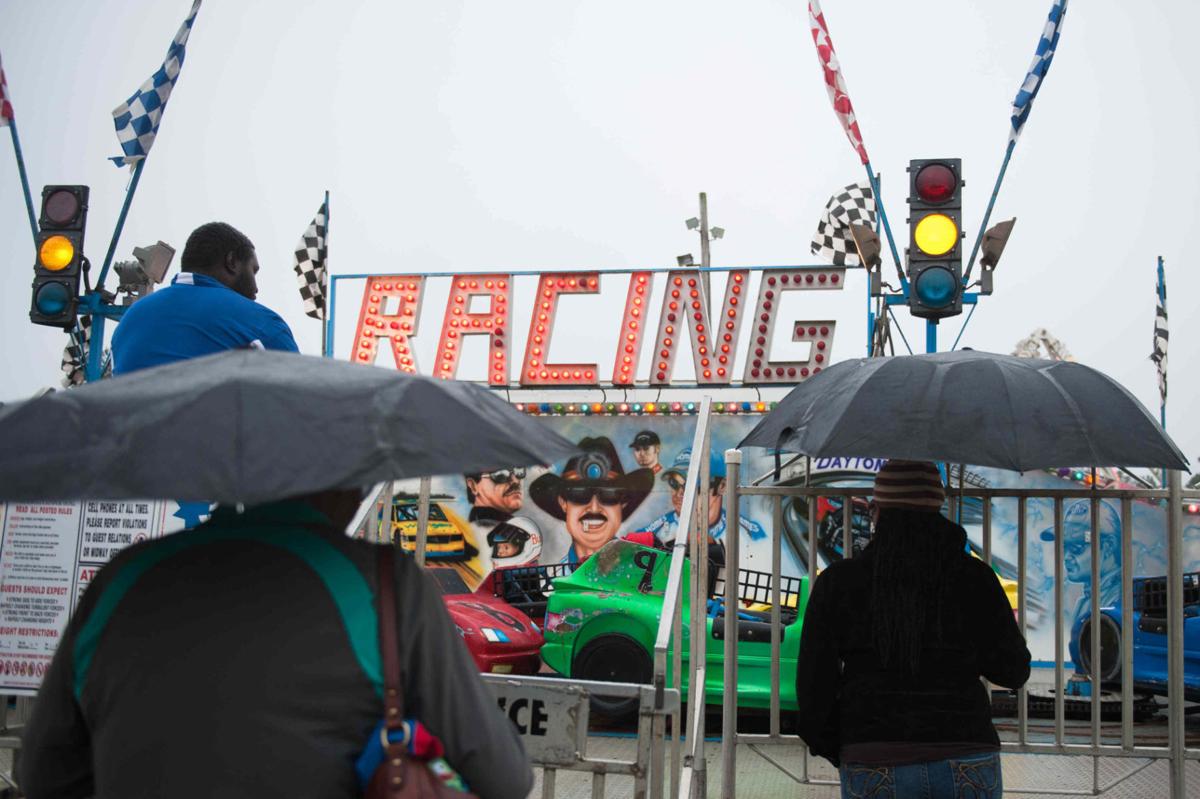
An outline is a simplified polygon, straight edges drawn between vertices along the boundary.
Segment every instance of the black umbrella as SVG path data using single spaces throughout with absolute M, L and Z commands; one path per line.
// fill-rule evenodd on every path
M 1021 358 L 976 351 L 961 351 L 921 355 L 859 359 L 836 364 L 798 386 L 744 438 L 739 446 L 754 445 L 800 452 L 812 456 L 885 457 L 963 463 L 1019 471 L 1066 466 L 1115 466 L 1187 469 L 1187 460 L 1141 403 L 1117 382 L 1098 371 L 1078 363 Z
M 240 350 L 147 370 L 0 407 L 0 501 L 139 498 L 193 500 L 254 504 L 324 489 L 364 486 L 391 479 L 486 471 L 501 467 L 555 462 L 575 452 L 576 447 L 541 423 L 520 413 L 480 385 L 407 375 L 396 371 L 288 353 Z

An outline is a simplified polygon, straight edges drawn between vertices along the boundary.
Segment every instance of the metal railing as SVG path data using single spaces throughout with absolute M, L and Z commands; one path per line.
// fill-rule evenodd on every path
M 541 797 L 551 799 L 556 795 L 558 772 L 563 771 L 592 773 L 592 797 L 604 797 L 609 776 L 629 777 L 633 784 L 633 799 L 646 799 L 649 785 L 662 785 L 661 759 L 654 761 L 652 729 L 668 714 L 678 714 L 680 696 L 677 690 L 659 690 L 656 686 L 615 683 L 604 683 L 543 677 L 484 674 L 482 678 L 497 697 L 502 709 L 516 725 L 533 766 L 541 769 Z M 592 692 L 605 697 L 635 697 L 639 699 L 637 739 L 634 759 L 593 757 L 588 752 L 589 703 Z
M 1077 755 L 1093 757 L 1091 790 L 1070 790 L 1055 786 L 1007 791 L 1011 793 L 1101 794 L 1132 776 L 1133 772 L 1101 785 L 1099 757 L 1168 759 L 1171 798 L 1185 798 L 1184 761 L 1200 759 L 1200 749 L 1184 745 L 1184 588 L 1182 538 L 1182 503 L 1200 498 L 1200 492 L 1182 492 L 1179 472 L 1169 472 L 1168 489 L 995 489 L 963 484 L 959 467 L 959 485 L 949 490 L 952 513 L 956 504 L 960 518 L 964 498 L 978 499 L 982 504 L 982 558 L 992 565 L 992 502 L 1017 502 L 1017 578 L 1019 594 L 1017 621 L 1023 635 L 1028 631 L 1028 500 L 1053 500 L 1054 560 L 1053 618 L 1055 650 L 1052 741 L 1031 741 L 1029 726 L 1029 685 L 1016 692 L 1017 727 L 1016 740 L 1001 743 L 1004 753 Z M 1101 733 L 1102 691 L 1100 623 L 1094 623 L 1089 639 L 1090 693 L 1090 741 L 1085 744 L 1067 743 L 1065 723 L 1066 695 L 1063 602 L 1065 567 L 1063 504 L 1065 499 L 1088 500 L 1090 529 L 1098 529 L 1102 501 L 1119 502 L 1121 523 L 1120 743 L 1107 743 Z M 772 680 L 769 734 L 739 734 L 736 729 L 737 677 L 736 650 L 729 652 L 729 643 L 736 638 L 734 619 L 726 615 L 726 642 L 722 798 L 735 796 L 736 744 L 797 744 L 797 738 L 780 736 L 779 669 L 780 642 L 782 502 L 787 499 L 808 504 L 807 549 L 810 571 L 818 567 L 817 498 L 841 498 L 843 557 L 852 557 L 854 499 L 871 497 L 870 487 L 794 486 L 738 486 L 741 453 L 733 449 L 726 453 L 728 477 L 726 510 L 730 518 L 737 518 L 742 496 L 769 496 L 773 509 L 771 648 Z M 1168 646 L 1167 714 L 1168 746 L 1138 745 L 1134 735 L 1134 580 L 1132 542 L 1134 503 L 1167 503 L 1166 637 Z M 1091 575 L 1090 620 L 1102 619 L 1100 589 L 1102 573 L 1101 535 L 1090 535 Z M 739 526 L 733 523 L 726 528 L 727 569 L 737 570 Z M 802 784 L 837 784 L 809 777 L 807 749 L 797 775 L 762 753 L 758 753 Z M 727 603 L 737 594 L 732 585 L 726 587 Z M 812 589 L 807 580 L 802 593 Z
M 706 783 L 703 744 L 706 635 L 705 630 L 708 578 L 707 503 L 700 502 L 697 495 L 707 496 L 709 481 L 709 462 L 711 397 L 705 396 L 701 401 L 692 443 L 692 452 L 679 515 L 679 527 L 675 539 L 654 650 L 653 684 L 657 695 L 668 688 L 682 693 L 682 623 L 684 590 L 688 591 L 689 623 L 689 693 L 687 724 L 686 751 L 681 751 L 681 728 L 678 708 L 671 716 L 671 736 L 670 796 L 680 796 L 680 784 L 686 784 L 688 792 L 699 786 L 703 797 Z M 665 763 L 665 757 L 661 750 L 666 742 L 665 715 L 656 718 L 652 731 L 655 763 Z M 662 799 L 663 779 L 655 779 L 652 787 L 652 799 Z M 690 560 L 690 581 L 684 586 L 684 564 Z M 668 687 L 668 678 L 674 678 Z M 668 654 L 671 662 L 667 669 Z

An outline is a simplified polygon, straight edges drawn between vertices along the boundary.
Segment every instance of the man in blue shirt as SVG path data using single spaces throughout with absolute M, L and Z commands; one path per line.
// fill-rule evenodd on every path
M 181 259 L 181 273 L 174 278 L 171 285 L 137 301 L 126 311 L 112 338 L 115 375 L 233 349 L 253 347 L 299 352 L 289 327 L 277 313 L 253 301 L 257 294 L 256 276 L 259 266 L 253 243 L 242 233 L 223 222 L 211 222 L 197 228 L 188 238 Z

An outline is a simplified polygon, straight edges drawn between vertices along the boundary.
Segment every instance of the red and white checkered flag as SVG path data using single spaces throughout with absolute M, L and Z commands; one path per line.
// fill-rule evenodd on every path
M 0 61 L 0 126 L 6 126 L 13 118 L 13 110 L 8 93 L 6 79 L 2 65 Z
M 811 31 L 829 95 L 835 111 L 850 142 L 864 164 L 869 162 L 861 134 L 832 43 L 824 16 L 818 0 L 811 0 L 808 5 Z

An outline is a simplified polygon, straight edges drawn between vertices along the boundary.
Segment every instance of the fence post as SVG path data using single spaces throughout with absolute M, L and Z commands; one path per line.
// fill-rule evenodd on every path
M 726 487 L 726 532 L 725 594 L 724 701 L 722 712 L 722 799 L 736 799 L 735 778 L 737 733 L 737 626 L 739 566 L 739 496 L 738 492 L 742 454 L 739 450 L 731 449 L 725 452 L 727 480 Z

